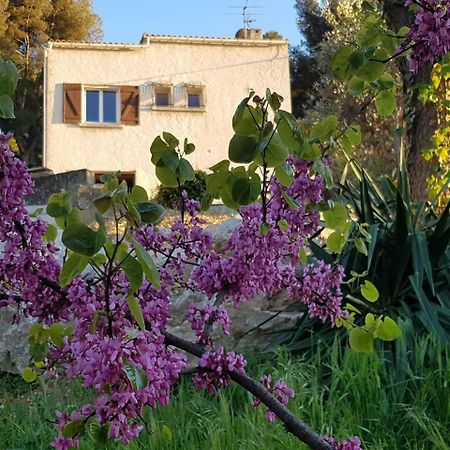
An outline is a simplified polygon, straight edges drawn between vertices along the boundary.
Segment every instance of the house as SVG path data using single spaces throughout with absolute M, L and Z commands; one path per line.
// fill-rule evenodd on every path
M 154 188 L 158 183 L 150 158 L 149 148 L 153 139 L 164 131 L 170 132 L 182 140 L 186 137 L 196 145 L 197 151 L 188 157 L 195 169 L 206 169 L 227 156 L 228 144 L 233 134 L 231 120 L 237 105 L 252 89 L 263 96 L 267 87 L 285 97 L 284 109 L 290 110 L 290 84 L 287 40 L 265 40 L 258 31 L 235 38 L 219 38 L 151 35 L 144 34 L 139 44 L 68 42 L 53 41 L 48 43 L 45 53 L 44 82 L 44 140 L 43 165 L 55 173 L 86 169 L 94 172 L 97 179 L 102 173 L 120 170 L 129 183 L 136 183 L 148 188 Z

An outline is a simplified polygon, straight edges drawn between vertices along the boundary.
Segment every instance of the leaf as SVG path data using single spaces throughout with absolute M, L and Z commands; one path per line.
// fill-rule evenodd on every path
M 357 249 L 359 253 L 363 254 L 366 256 L 368 256 L 368 251 L 364 241 L 362 238 L 357 238 L 354 240 L 356 248 Z
M 70 196 L 68 192 L 62 192 L 58 194 L 54 194 L 50 195 L 47 206 L 46 211 L 47 214 L 52 217 L 64 217 L 68 215 L 71 209 L 71 205 Z
M 386 68 L 386 64 L 381 62 L 373 61 L 368 61 L 361 67 L 355 72 L 355 76 L 364 81 L 369 82 L 376 80 L 383 75 Z
M 187 139 L 188 138 L 185 138 L 184 143 L 184 151 L 185 155 L 188 155 L 194 152 L 196 147 L 195 146 L 193 143 L 189 143 Z
M 76 253 L 72 253 L 67 259 L 63 265 L 60 273 L 59 280 L 61 287 L 67 286 L 74 278 L 82 273 L 87 266 L 89 261 L 89 257 Z
M 232 123 L 233 129 L 235 133 L 240 135 L 250 137 L 248 136 L 258 137 L 260 132 L 259 127 L 262 122 L 262 115 L 261 110 L 248 105 L 248 103 L 252 96 L 244 98 L 238 106 L 233 116 Z
M 182 185 L 187 181 L 193 181 L 195 178 L 195 172 L 192 166 L 189 161 L 183 158 L 179 160 L 179 164 L 176 171 L 177 177 L 178 175 L 180 185 Z
M 353 53 L 353 48 L 349 46 L 345 46 L 340 48 L 335 54 L 332 60 L 332 72 L 335 78 L 339 81 L 345 81 L 351 78 L 352 74 L 352 69 L 350 63 L 350 58 Z
M 285 165 L 280 165 L 275 168 L 275 175 L 278 180 L 282 185 L 283 186 L 287 188 L 291 186 L 293 181 L 293 177 L 292 176 L 286 169 Z
M 328 248 L 332 251 L 336 253 L 341 253 L 343 248 L 345 244 L 345 238 L 343 234 L 341 232 L 335 231 L 327 238 L 327 242 L 326 243 Z
M 230 176 L 230 182 L 231 184 L 227 186 L 230 194 L 234 202 L 238 203 L 240 205 L 244 205 L 252 203 L 257 199 L 260 193 L 260 180 L 258 174 L 254 174 L 250 177 L 246 176 L 235 179 Z
M 3 61 L 0 57 L 0 95 L 12 96 L 18 84 L 19 76 L 17 69 L 15 65 L 12 61 Z
M 361 94 L 364 90 L 366 86 L 366 82 L 363 80 L 353 77 L 350 81 L 348 85 L 348 92 L 353 96 L 357 96 Z
M 26 382 L 30 383 L 36 380 L 37 379 L 37 375 L 35 371 L 35 370 L 30 367 L 26 367 L 23 371 L 22 373 L 22 377 Z
M 258 150 L 258 145 L 256 140 L 254 137 L 235 134 L 232 138 L 229 145 L 229 150 L 228 154 L 231 161 L 238 163 L 249 163 L 253 161 L 257 154 Z
M 368 280 L 365 280 L 364 284 L 360 286 L 360 290 L 362 295 L 367 301 L 372 302 L 372 303 L 377 301 L 379 297 L 379 293 L 378 290 L 374 284 Z
M 103 214 L 111 207 L 112 203 L 112 197 L 109 195 L 105 194 L 93 200 L 93 202 L 95 207 L 100 214 Z
M 142 222 L 146 223 L 157 224 L 161 221 L 164 215 L 164 208 L 160 205 L 154 202 L 142 202 L 135 205 L 137 210 L 141 217 Z
M 389 317 L 385 317 L 384 319 L 376 330 L 375 335 L 378 338 L 384 341 L 391 341 L 395 340 L 399 338 L 401 334 L 400 329 L 394 320 Z
M 334 207 L 328 210 L 323 212 L 324 220 L 328 228 L 338 231 L 344 232 L 348 230 L 348 215 L 346 207 L 342 204 L 337 203 Z
M 133 239 L 134 248 L 136 253 L 136 256 L 142 267 L 144 273 L 147 278 L 157 289 L 161 288 L 160 282 L 160 278 L 158 270 L 153 260 L 146 250 L 142 246 L 140 243 Z
M 85 430 L 85 420 L 83 419 L 78 419 L 67 423 L 62 431 L 62 436 L 67 439 L 75 437 L 77 435 L 83 434 Z
M 373 334 L 360 328 L 352 328 L 349 333 L 349 340 L 350 346 L 355 352 L 369 353 L 373 352 L 374 348 L 373 344 L 374 340 Z
M 178 147 L 179 145 L 179 141 L 175 136 L 168 132 L 163 132 L 163 137 L 164 141 L 168 144 L 170 148 L 174 149 Z
M 145 202 L 149 201 L 148 200 L 148 196 L 146 191 L 143 187 L 136 185 L 132 188 L 129 199 L 134 203 Z
M 95 231 L 82 223 L 78 223 L 67 226 L 62 235 L 62 241 L 65 246 L 76 253 L 87 256 L 92 256 L 100 250 L 105 243 L 106 237 L 104 233 L 100 231 Z
M 13 119 L 15 118 L 14 109 L 14 104 L 11 98 L 7 95 L 0 95 L 0 118 L 9 119 Z
M 352 146 L 357 146 L 361 144 L 362 140 L 362 136 L 361 129 L 360 125 L 357 125 L 353 124 L 347 128 L 344 134 L 349 140 Z
M 121 269 L 124 271 L 127 277 L 130 284 L 130 291 L 133 293 L 137 291 L 141 287 L 143 280 L 143 269 L 139 263 L 135 258 L 129 255 L 123 259 L 123 260 L 120 264 Z
M 52 224 L 48 224 L 47 227 L 47 229 L 43 236 L 42 236 L 44 240 L 48 242 L 52 242 L 55 241 L 58 235 L 58 229 Z
M 171 430 L 167 425 L 163 425 L 162 429 L 162 433 L 164 437 L 164 439 L 168 442 L 172 442 L 173 438 L 173 435 Z
M 129 306 L 130 311 L 141 329 L 145 331 L 145 323 L 140 305 L 138 301 L 134 296 L 133 294 L 129 293 L 127 300 L 128 308 Z
M 335 115 L 331 115 L 322 120 L 320 123 L 315 125 L 312 129 L 309 135 L 310 139 L 314 139 L 318 138 L 322 140 L 329 139 L 336 130 L 338 123 L 338 119 Z
M 178 178 L 175 172 L 169 168 L 168 168 L 164 166 L 158 166 L 155 170 L 157 178 L 158 178 L 162 185 L 169 187 L 178 187 Z
M 134 389 L 141 389 L 145 388 L 148 384 L 148 377 L 146 372 L 140 367 L 135 366 L 126 361 L 123 365 L 124 370 L 126 374 Z
M 390 90 L 383 90 L 376 96 L 375 101 L 375 105 L 378 113 L 382 116 L 389 116 L 395 111 L 396 107 L 396 102 L 395 97 Z

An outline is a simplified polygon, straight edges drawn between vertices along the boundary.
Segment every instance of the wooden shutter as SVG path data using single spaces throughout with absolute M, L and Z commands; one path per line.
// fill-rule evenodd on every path
M 121 123 L 127 125 L 139 125 L 139 86 L 120 86 L 121 104 Z
M 79 124 L 81 121 L 81 84 L 66 84 L 66 82 L 63 86 L 64 92 L 63 111 L 64 123 L 68 123 Z

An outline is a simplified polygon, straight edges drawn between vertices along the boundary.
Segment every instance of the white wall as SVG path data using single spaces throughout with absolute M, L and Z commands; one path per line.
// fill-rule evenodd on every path
M 186 136 L 198 149 L 188 158 L 195 168 L 205 169 L 227 156 L 228 143 L 233 133 L 231 123 L 232 116 L 237 105 L 252 88 L 263 97 L 267 86 L 286 98 L 283 108 L 290 110 L 290 87 L 287 43 L 265 41 L 258 44 L 237 45 L 236 39 L 222 45 L 211 39 L 209 43 L 173 42 L 167 41 L 151 41 L 149 45 L 126 47 L 67 48 L 55 42 L 48 50 L 46 80 L 47 84 L 44 165 L 56 173 L 84 168 L 95 171 L 136 171 L 136 182 L 149 189 L 158 185 L 150 159 L 149 147 L 155 136 L 169 130 L 182 141 Z M 85 127 L 63 123 L 63 83 L 79 83 L 93 85 L 139 85 L 141 90 L 140 101 L 140 124 L 136 126 L 125 126 L 118 128 Z M 158 82 L 171 83 L 174 87 L 182 83 L 198 83 L 204 85 L 207 102 L 205 112 L 185 111 L 154 111 L 148 103 L 149 84 Z

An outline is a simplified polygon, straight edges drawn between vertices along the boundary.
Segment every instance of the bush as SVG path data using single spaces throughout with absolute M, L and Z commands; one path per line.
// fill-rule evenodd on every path
M 192 181 L 187 181 L 181 188 L 187 192 L 189 198 L 194 200 L 201 201 L 206 191 L 206 177 L 207 175 L 204 171 L 198 170 L 195 173 L 195 179 Z M 160 185 L 159 186 L 154 200 L 158 203 L 165 207 L 178 210 L 180 207 L 180 196 L 179 189 Z

